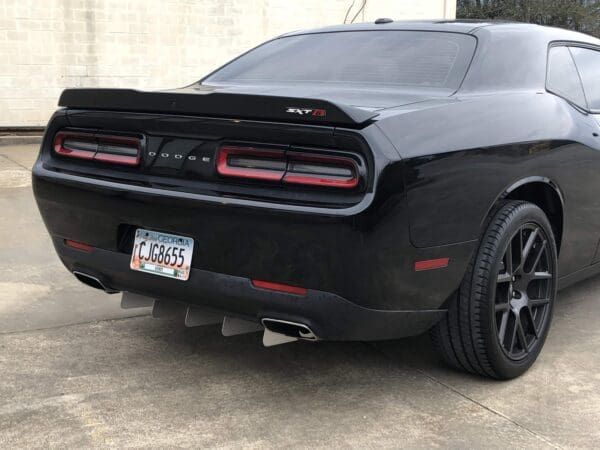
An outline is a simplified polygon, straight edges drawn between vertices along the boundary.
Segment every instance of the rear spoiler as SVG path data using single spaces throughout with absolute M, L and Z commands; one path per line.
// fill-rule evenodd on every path
M 225 92 L 216 92 L 212 89 L 202 89 L 186 88 L 169 91 L 148 92 L 130 89 L 112 89 L 79 88 L 64 90 L 59 99 L 59 106 L 76 109 L 120 111 L 169 114 L 196 115 L 237 119 L 249 119 L 303 123 L 318 125 L 336 125 L 352 127 L 360 127 L 375 117 L 378 113 L 356 107 L 336 104 L 326 100 L 294 97 L 286 97 Z

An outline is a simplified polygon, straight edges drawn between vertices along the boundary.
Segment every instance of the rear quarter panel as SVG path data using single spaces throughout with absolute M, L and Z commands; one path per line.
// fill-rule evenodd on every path
M 593 118 L 578 111 L 563 100 L 548 93 L 525 92 L 469 97 L 423 107 L 419 110 L 382 119 L 378 125 L 390 138 L 404 160 L 404 171 L 410 219 L 410 239 L 416 247 L 437 246 L 478 239 L 489 211 L 508 188 L 523 179 L 534 176 L 549 178 L 557 185 L 564 198 L 564 228 L 560 260 L 561 277 L 591 264 L 596 248 L 600 227 L 600 176 L 600 140 L 593 134 L 599 131 Z

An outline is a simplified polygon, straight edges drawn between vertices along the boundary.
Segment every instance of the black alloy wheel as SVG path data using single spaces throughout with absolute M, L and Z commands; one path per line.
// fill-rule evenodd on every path
M 550 327 L 557 287 L 557 249 L 552 227 L 546 215 L 537 205 L 523 201 L 503 201 L 491 214 L 478 248 L 467 268 L 465 276 L 458 292 L 448 302 L 448 314 L 434 328 L 431 333 L 433 342 L 444 361 L 455 368 L 498 379 L 511 379 L 523 374 L 536 360 L 543 346 Z
M 497 279 L 494 317 L 500 345 L 510 359 L 517 361 L 527 356 L 539 340 L 541 330 L 545 329 L 549 316 L 549 312 L 553 291 L 554 274 L 551 268 L 551 258 L 548 238 L 541 227 L 533 223 L 529 223 L 522 226 L 511 239 L 502 260 L 500 272 Z

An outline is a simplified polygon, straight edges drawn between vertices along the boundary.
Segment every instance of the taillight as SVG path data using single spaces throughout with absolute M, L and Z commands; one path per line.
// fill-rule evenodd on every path
M 93 160 L 109 163 L 127 165 L 139 165 L 141 156 L 141 139 L 134 137 L 67 131 L 61 131 L 56 134 L 54 140 L 54 151 L 60 155 L 82 159 Z
M 83 159 L 93 159 L 97 149 L 97 145 L 93 134 L 78 133 L 70 132 L 60 132 L 55 135 L 54 142 L 54 149 L 56 153 L 67 156 Z
M 284 183 L 343 188 L 353 188 L 357 186 L 359 182 L 359 176 L 357 164 L 353 159 L 346 157 L 300 153 L 288 153 L 288 161 L 287 170 L 283 178 Z
M 243 147 L 223 146 L 219 152 L 217 162 L 217 171 L 221 176 L 248 178 L 262 180 L 280 181 L 283 177 L 286 169 L 285 152 L 281 150 L 262 149 L 251 147 Z
M 240 146 L 224 146 L 219 149 L 217 160 L 217 172 L 222 176 L 260 180 L 277 181 L 290 184 L 352 189 L 359 185 L 361 174 L 357 163 L 352 157 L 314 153 L 309 153 Z

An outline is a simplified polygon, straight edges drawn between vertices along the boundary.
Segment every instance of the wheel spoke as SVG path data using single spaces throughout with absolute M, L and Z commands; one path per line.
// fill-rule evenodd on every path
M 528 352 L 528 348 L 527 341 L 524 330 L 520 318 L 518 318 L 517 321 L 516 327 L 519 343 L 520 341 L 521 346 L 525 352 Z
M 542 244 L 538 250 L 533 263 L 531 267 L 531 272 L 534 272 L 539 264 L 542 257 L 545 251 L 547 243 L 547 240 L 543 240 Z
M 505 263 L 506 275 L 507 273 L 509 277 L 512 277 L 513 273 L 513 264 L 512 245 L 512 240 L 509 244 L 505 254 L 506 265 Z
M 529 313 L 529 319 L 531 322 L 531 329 L 532 329 L 536 339 L 539 339 L 540 337 L 537 324 L 535 322 L 535 317 L 533 317 L 533 311 L 530 309 L 532 308 L 527 308 L 527 312 Z
M 510 311 L 506 311 L 502 316 L 498 335 L 500 344 L 504 345 L 505 336 L 508 323 L 508 319 L 510 314 Z
M 512 333 L 508 350 L 509 353 L 513 353 L 514 347 L 517 339 L 518 320 L 519 322 L 518 317 L 515 317 L 515 323 L 513 324 Z
M 499 303 L 495 304 L 495 312 L 501 312 L 508 311 L 510 306 L 508 302 L 504 303 Z
M 514 268 L 515 273 L 522 265 L 523 261 L 522 257 L 524 248 L 523 235 L 524 230 L 521 228 L 518 233 L 519 245 L 519 251 L 518 255 L 520 259 L 519 262 L 518 267 Z
M 523 268 L 528 257 L 532 249 L 535 242 L 535 240 L 540 230 L 536 228 L 529 236 L 525 245 L 525 246 L 522 251 L 521 263 L 521 267 Z
M 551 273 L 547 272 L 535 272 L 533 276 L 533 280 L 551 279 L 553 276 Z
M 550 299 L 548 298 L 545 298 L 541 299 L 530 299 L 529 302 L 530 308 L 537 308 L 543 306 L 544 306 L 550 303 Z
M 508 273 L 503 273 L 498 275 L 497 282 L 498 284 L 503 283 L 509 282 L 512 280 L 512 276 L 511 274 L 507 272 Z

